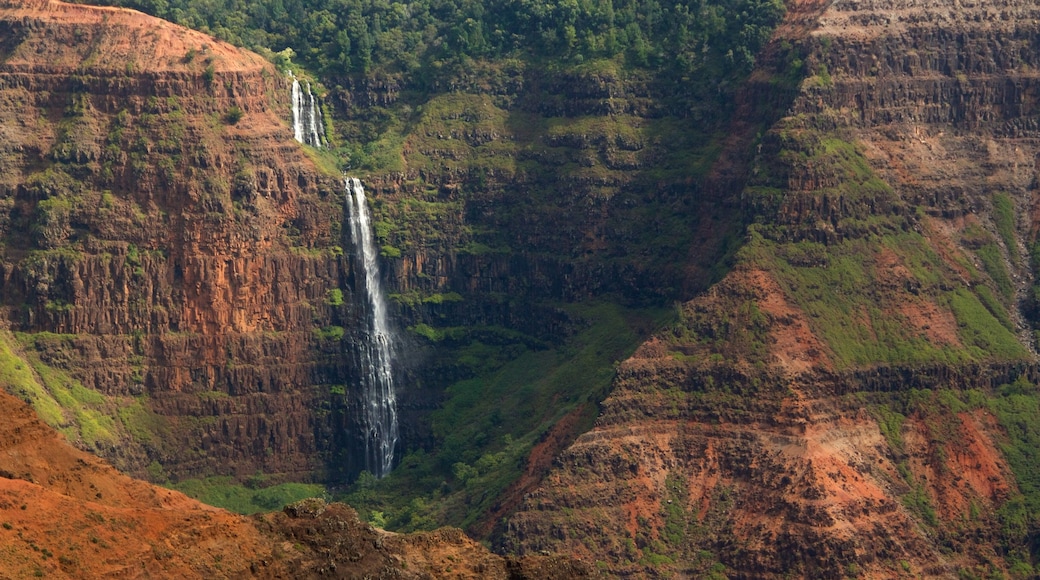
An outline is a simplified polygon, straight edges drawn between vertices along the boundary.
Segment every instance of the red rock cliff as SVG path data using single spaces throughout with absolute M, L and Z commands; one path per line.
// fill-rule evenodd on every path
M 105 403 L 89 403 L 95 413 L 117 418 L 116 408 L 137 408 L 138 419 L 110 421 L 100 437 L 77 437 L 81 413 L 67 406 L 54 422 L 84 443 L 136 474 L 152 463 L 175 475 L 265 472 L 304 475 L 321 469 L 330 443 L 328 414 L 320 418 L 315 409 L 328 408 L 329 383 L 344 382 L 339 343 L 318 337 L 316 328 L 349 324 L 350 304 L 326 300 L 330 289 L 341 287 L 347 274 L 339 245 L 341 208 L 338 183 L 321 172 L 291 137 L 288 81 L 262 58 L 211 38 L 129 10 L 43 2 L 5 2 L 0 5 L 0 145 L 0 236 L 4 238 L 0 287 L 6 320 L 41 380 L 55 368 L 69 385 L 80 384 L 105 396 Z

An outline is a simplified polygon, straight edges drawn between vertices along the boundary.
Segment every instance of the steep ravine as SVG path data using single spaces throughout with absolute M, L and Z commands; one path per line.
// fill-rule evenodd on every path
M 502 530 L 498 545 L 509 552 L 561 551 L 594 559 L 611 574 L 639 576 L 652 573 L 698 576 L 719 573 L 740 577 L 980 577 L 991 574 L 1033 577 L 1035 514 L 1022 507 L 1034 499 L 1031 426 L 1037 407 L 1037 368 L 1029 325 L 1030 249 L 1036 232 L 1033 210 L 1040 149 L 1036 106 L 1038 9 L 1035 3 L 859 2 L 838 0 L 814 16 L 811 27 L 785 39 L 803 48 L 801 91 L 784 118 L 763 134 L 742 199 L 748 228 L 733 271 L 703 295 L 683 305 L 682 321 L 644 344 L 634 356 L 622 364 L 596 425 L 558 457 L 554 468 Z

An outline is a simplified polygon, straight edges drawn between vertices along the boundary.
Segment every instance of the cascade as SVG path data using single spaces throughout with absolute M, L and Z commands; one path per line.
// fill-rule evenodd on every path
M 355 276 L 362 287 L 358 293 L 366 296 L 359 305 L 365 313 L 367 338 L 357 343 L 361 374 L 361 415 L 359 419 L 363 431 L 362 435 L 365 457 L 364 461 L 365 469 L 377 477 L 383 477 L 392 469 L 395 449 L 399 434 L 398 421 L 392 369 L 394 338 L 388 323 L 386 302 L 381 287 L 377 250 L 372 230 L 364 189 L 357 178 L 347 178 L 345 183 L 350 211 L 349 221 L 361 276 Z
M 290 72 L 289 74 L 292 79 L 291 95 L 294 136 L 297 141 L 309 145 L 321 148 L 324 144 L 324 128 L 316 96 L 312 94 L 310 82 L 307 83 L 305 92 L 299 80 Z

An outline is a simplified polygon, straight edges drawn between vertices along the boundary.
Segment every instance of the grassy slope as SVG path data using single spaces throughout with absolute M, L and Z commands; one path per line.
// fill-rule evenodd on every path
M 326 496 L 325 487 L 321 485 L 289 482 L 270 486 L 264 486 L 263 476 L 254 476 L 244 485 L 235 481 L 230 477 L 214 477 L 182 481 L 168 486 L 206 504 L 223 508 L 233 512 L 247 515 L 281 509 L 286 505 L 306 498 Z
M 738 252 L 742 262 L 772 272 L 787 296 L 807 314 L 815 334 L 827 345 L 838 368 L 935 363 L 955 364 L 985 360 L 1019 360 L 1029 358 L 1029 351 L 1017 340 L 1009 313 L 1015 295 L 1005 265 L 1005 256 L 992 235 L 976 225 L 966 226 L 962 235 L 963 247 L 944 251 L 920 231 L 928 218 L 920 208 L 907 207 L 888 184 L 879 179 L 855 143 L 846 136 L 811 129 L 812 120 L 795 118 L 779 125 L 780 152 L 764 162 L 758 182 L 747 190 L 764 210 L 750 227 L 749 242 Z M 956 323 L 956 335 L 944 338 L 929 332 L 930 326 L 910 318 L 921 312 L 941 317 L 948 313 Z M 807 192 L 780 189 L 788 175 L 797 175 L 807 168 L 824 179 L 824 185 Z M 1014 240 L 1006 219 L 1006 211 L 997 213 L 1002 237 Z M 971 268 L 971 246 L 985 272 Z M 840 205 L 841 210 L 824 210 Z

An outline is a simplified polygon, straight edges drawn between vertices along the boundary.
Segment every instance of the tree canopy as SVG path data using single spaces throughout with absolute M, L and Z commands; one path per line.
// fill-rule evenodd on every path
M 414 73 L 431 64 L 475 58 L 515 57 L 580 62 L 586 59 L 623 57 L 628 65 L 670 71 L 682 76 L 715 77 L 746 72 L 784 11 L 783 0 L 679 0 L 673 3 L 656 0 L 413 0 L 404 2 L 381 0 L 107 0 L 112 3 L 135 8 L 249 48 L 274 51 L 292 48 L 302 64 L 324 77 L 339 77 L 380 71 Z

